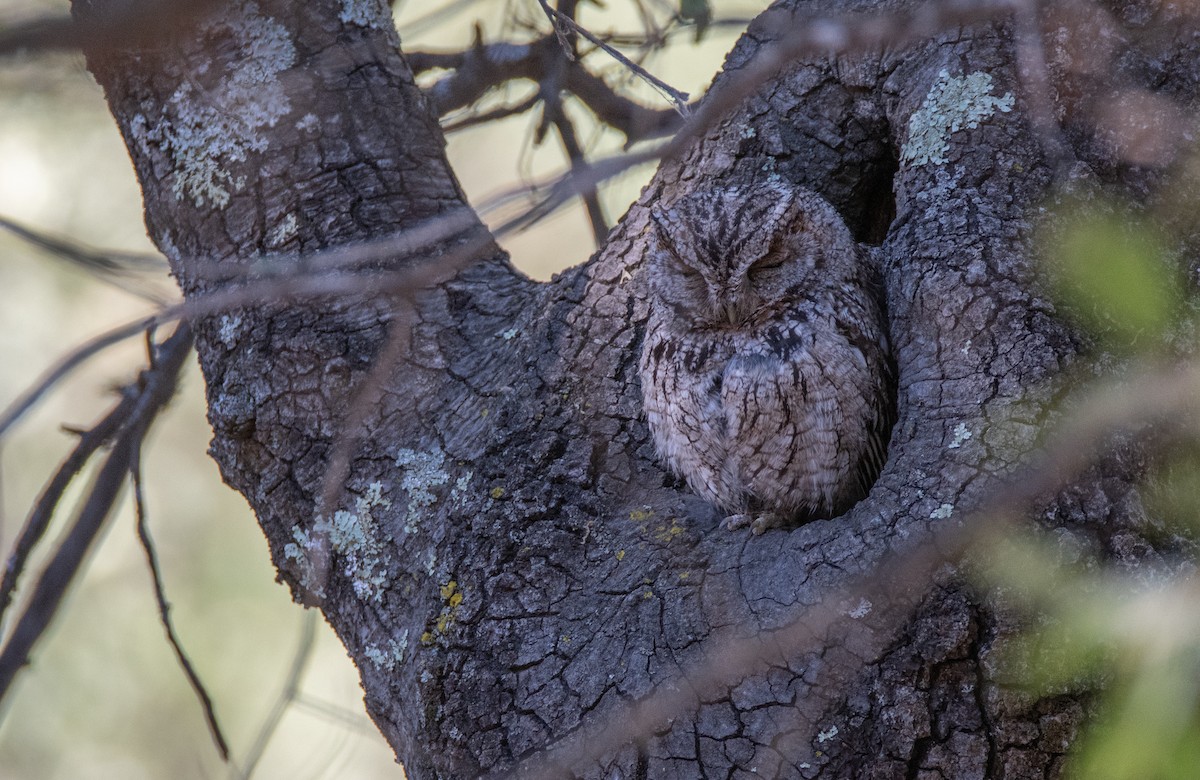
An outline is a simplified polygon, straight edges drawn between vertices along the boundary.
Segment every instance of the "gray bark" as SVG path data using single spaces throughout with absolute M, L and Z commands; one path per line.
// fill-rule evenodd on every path
M 264 530 L 281 577 L 301 601 L 318 604 L 359 667 L 370 713 L 413 779 L 503 774 L 558 739 L 599 734 L 608 714 L 664 685 L 685 686 L 716 632 L 762 637 L 868 572 L 890 551 L 915 548 L 937 527 L 962 520 L 1028 454 L 1077 346 L 1035 283 L 1030 251 L 1033 213 L 1049 194 L 1056 164 L 1031 121 L 1009 20 L 1000 18 L 879 55 L 791 64 L 658 174 L 590 261 L 542 285 L 523 278 L 490 241 L 469 268 L 414 295 L 357 295 L 249 306 L 196 322 L 214 437 L 211 449 L 227 482 L 246 496 Z M 641 277 L 649 205 L 668 193 L 747 179 L 764 171 L 818 190 L 840 209 L 860 239 L 880 243 L 899 384 L 896 425 L 886 467 L 868 498 L 843 517 L 752 537 L 718 529 L 719 514 L 662 471 L 641 418 L 637 359 L 646 307 Z M 137 51 L 95 49 L 88 57 L 125 137 L 144 190 L 147 226 L 190 297 L 218 289 L 210 265 L 242 270 L 264 255 L 301 270 L 299 255 L 385 236 L 453 211 L 466 200 L 446 160 L 437 121 L 413 82 L 383 3 L 241 1 Z M 873 603 L 835 604 L 845 614 L 807 650 L 727 685 L 695 682 L 700 702 L 625 746 L 571 768 L 585 777 L 1056 777 L 1086 709 L 1080 694 L 1035 700 L 1003 684 L 994 649 L 1013 629 L 1003 610 L 963 586 L 950 566 L 932 588 L 906 581 Z M 1123 31 L 1102 55 L 1120 81 L 1191 101 L 1199 72 L 1194 41 L 1137 34 L 1133 5 L 1121 23 L 1095 5 L 1072 10 Z M 1150 553 L 1129 543 L 1140 513 L 1127 477 L 1114 466 L 1044 512 L 1047 525 L 1068 527 L 1132 561 Z M 385 344 L 388 322 L 412 319 L 412 344 L 369 413 L 333 517 L 316 518 L 322 482 L 343 415 Z M 1156 187 L 1156 171 L 1119 166 L 1082 119 L 1107 82 L 1068 69 L 1061 49 L 1049 51 L 1070 159 L 1115 186 Z M 784 25 L 783 10 L 762 16 L 731 54 L 718 90 Z M 377 271 L 402 270 L 455 251 L 450 240 L 419 256 L 375 261 Z M 1046 23 L 1054 35 L 1076 23 L 1062 7 Z M 95 3 L 76 3 L 77 17 L 95 13 Z M 833 1 L 804 11 L 839 12 Z

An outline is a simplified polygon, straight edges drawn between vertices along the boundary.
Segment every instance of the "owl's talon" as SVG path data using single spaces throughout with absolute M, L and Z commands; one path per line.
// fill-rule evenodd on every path
M 754 536 L 760 535 L 767 530 L 784 525 L 784 518 L 775 513 L 765 512 L 760 514 L 752 513 L 740 513 L 728 516 L 723 520 L 723 525 L 727 530 L 734 531 L 748 526 Z
M 751 525 L 751 533 L 757 536 L 772 528 L 781 527 L 785 524 L 785 518 L 778 514 L 769 512 L 760 514 L 756 517 Z
M 752 525 L 756 520 L 756 515 L 749 513 L 740 513 L 727 516 L 724 520 L 722 524 L 726 530 L 733 531 Z

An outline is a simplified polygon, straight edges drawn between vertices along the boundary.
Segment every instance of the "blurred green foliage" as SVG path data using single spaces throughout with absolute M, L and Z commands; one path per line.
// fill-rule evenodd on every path
M 1150 219 L 1127 208 L 1106 202 L 1086 203 L 1073 202 L 1058 210 L 1041 242 L 1042 261 L 1057 299 L 1102 348 L 1123 352 L 1150 348 L 1180 316 L 1183 300 L 1181 277 L 1166 250 L 1167 242 L 1162 232 Z
M 1200 609 L 1200 580 L 1190 574 L 1156 579 L 1141 573 L 1100 566 L 1070 542 L 1015 534 L 989 547 L 981 565 L 985 581 L 1038 619 L 1035 627 L 1000 650 L 1006 677 L 1025 686 L 1041 697 L 1103 689 L 1094 703 L 1096 716 L 1076 746 L 1068 776 L 1093 780 L 1181 780 L 1195 778 L 1200 767 Z
M 1068 777 L 1090 780 L 1182 780 L 1200 777 L 1200 580 L 1186 562 L 1163 563 L 1160 571 L 1105 562 L 1105 555 L 1080 536 L 1062 529 L 1054 534 L 1014 533 L 974 554 L 984 582 L 1030 617 L 1032 625 L 1024 635 L 1000 649 L 1005 678 L 1042 697 L 1069 693 L 1090 695 L 1093 714 L 1068 763 Z M 1143 210 L 1100 199 L 1066 202 L 1044 223 L 1037 251 L 1056 303 L 1071 316 L 1096 349 L 1123 358 L 1127 370 L 1162 364 L 1173 334 L 1188 332 L 1189 307 L 1180 259 L 1172 254 L 1173 237 Z M 1200 450 L 1186 421 L 1181 420 L 1154 444 L 1159 446 L 1143 487 L 1147 521 L 1138 527 L 1139 535 L 1186 551 L 1200 535 Z M 1186 356 L 1195 345 L 1174 343 Z

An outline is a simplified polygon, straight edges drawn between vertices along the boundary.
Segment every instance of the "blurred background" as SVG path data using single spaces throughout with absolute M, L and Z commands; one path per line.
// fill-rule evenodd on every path
M 202 379 L 193 361 L 170 410 L 154 427 L 143 457 L 149 526 L 157 547 L 176 630 L 211 696 L 238 769 L 243 766 L 270 712 L 285 703 L 284 716 L 252 775 L 260 778 L 402 777 L 392 754 L 363 711 L 357 674 L 337 639 L 317 616 L 312 654 L 292 697 L 281 693 L 313 618 L 275 580 L 264 540 L 243 499 L 224 486 L 205 451 L 210 434 L 204 415 Z M 197 778 L 237 776 L 216 754 L 198 704 L 163 634 L 128 495 L 86 569 L 0 711 L 0 776 L 7 778 Z M 0 59 L 0 215 L 46 233 L 113 250 L 153 253 L 143 227 L 139 192 L 127 154 L 99 90 L 77 54 L 32 53 Z M 8 405 L 69 350 L 106 329 L 149 313 L 150 305 L 0 231 L 0 409 Z M 90 427 L 115 401 L 114 388 L 134 377 L 146 358 L 141 340 L 132 339 L 87 362 L 0 442 L 0 548 L 5 556 L 45 481 L 76 440 L 67 427 Z M 553 132 L 534 146 L 535 112 L 457 132 L 449 138 L 449 156 L 473 202 L 566 169 L 567 160 Z M 457 51 L 470 46 L 478 21 L 485 41 L 531 39 L 549 28 L 535 0 L 412 0 L 395 4 L 405 50 Z M 503 241 L 521 269 L 539 279 L 587 259 L 596 245 L 584 210 L 576 204 Z M 714 24 L 697 43 L 692 29 L 677 29 L 667 46 L 640 60 L 652 74 L 695 97 L 702 93 L 741 30 L 734 24 Z M 597 33 L 641 31 L 646 12 L 668 21 L 681 0 L 609 0 L 603 5 L 581 2 L 580 23 Z M 654 169 L 645 165 L 610 183 L 601 196 L 608 224 L 616 222 Z M 567 105 L 590 158 L 620 151 L 624 136 L 598 126 L 584 108 Z M 0 5 L 0 29 L 44 15 L 68 13 L 63 0 L 5 0 Z M 649 107 L 666 108 L 667 100 L 597 53 L 594 66 Z M 751 19 L 766 3 L 716 0 L 711 11 L 718 20 Z M 535 87 L 515 83 L 487 98 L 494 104 L 517 101 Z M 53 543 L 74 506 L 68 499 L 49 534 Z M 166 295 L 174 292 L 164 271 L 150 282 Z M 44 560 L 35 557 L 21 584 L 32 582 Z

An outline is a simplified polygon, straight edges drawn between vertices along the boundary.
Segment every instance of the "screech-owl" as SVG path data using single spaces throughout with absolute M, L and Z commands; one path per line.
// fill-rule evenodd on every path
M 839 515 L 863 497 L 881 468 L 891 422 L 892 373 L 875 269 L 834 208 L 816 193 L 777 183 L 699 191 L 651 212 L 654 233 L 646 271 L 650 311 L 640 364 L 644 409 L 659 456 L 700 496 L 729 513 L 724 524 L 730 529 L 749 525 L 756 534 L 774 525 Z

